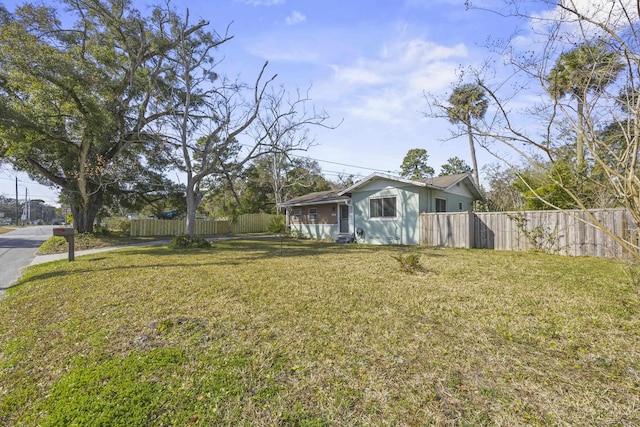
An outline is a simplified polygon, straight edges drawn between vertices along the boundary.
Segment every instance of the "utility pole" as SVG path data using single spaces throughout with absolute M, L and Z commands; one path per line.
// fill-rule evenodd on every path
M 18 194 L 18 179 L 16 176 L 16 195 L 15 199 L 16 203 L 15 212 L 15 220 L 16 226 L 19 225 L 18 218 L 19 205 Z

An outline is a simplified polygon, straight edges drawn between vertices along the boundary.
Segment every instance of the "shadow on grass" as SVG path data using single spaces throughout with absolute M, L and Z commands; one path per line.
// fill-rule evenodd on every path
M 86 261 L 93 264 L 92 268 L 76 268 L 78 261 L 68 269 L 29 275 L 7 289 L 15 288 L 33 282 L 54 278 L 62 279 L 66 276 L 96 272 L 166 268 L 202 267 L 211 266 L 237 266 L 260 260 L 321 256 L 326 255 L 344 256 L 348 254 L 362 254 L 379 253 L 383 256 L 388 256 L 390 252 L 397 253 L 404 253 L 427 250 L 430 248 L 396 245 L 392 246 L 386 245 L 342 244 L 323 241 L 268 238 L 253 239 L 249 238 L 215 240 L 210 248 L 199 248 L 176 250 L 163 245 L 142 246 L 117 249 L 108 256 L 92 257 L 88 255 L 82 256 Z M 174 263 L 160 262 L 154 263 L 111 266 L 100 266 L 93 263 L 111 258 L 115 255 L 123 257 L 141 255 L 153 257 L 174 257 Z M 193 262 L 193 257 L 209 256 L 213 257 L 226 253 L 234 253 L 233 259 L 218 260 L 214 258 L 209 262 Z M 440 257 L 445 255 L 429 251 L 428 257 Z M 185 263 L 175 262 L 176 257 L 184 259 Z
M 211 248 L 178 250 L 157 246 L 137 249 L 135 253 L 153 256 L 179 256 L 183 254 L 188 256 L 195 255 L 209 254 L 214 255 L 222 253 L 238 253 L 236 259 L 242 261 L 261 260 L 275 258 L 319 256 L 334 254 L 339 257 L 344 254 L 371 253 L 386 253 L 390 251 L 399 251 L 403 252 L 416 250 L 416 246 L 388 245 L 344 244 L 324 241 L 291 239 L 267 238 L 254 239 L 250 238 L 242 239 L 214 240 Z M 443 256 L 440 254 L 430 254 L 428 256 Z
M 13 285 L 6 288 L 0 288 L 0 290 L 10 290 L 34 282 L 55 278 L 62 280 L 66 277 L 80 274 L 101 272 L 131 270 L 143 270 L 161 268 L 176 268 L 193 267 L 218 266 L 222 265 L 227 266 L 243 264 L 240 262 L 211 262 L 209 263 L 167 263 L 123 265 L 104 267 L 95 266 L 94 268 L 76 268 L 60 271 L 50 271 L 45 273 L 33 274 L 23 278 Z M 99 259 L 87 259 L 88 263 L 106 259 L 106 256 Z
M 276 259 L 315 257 L 329 255 L 338 258 L 344 257 L 349 255 L 378 253 L 385 257 L 391 254 L 420 252 L 429 257 L 441 257 L 447 255 L 435 252 L 432 248 L 400 245 L 392 245 L 342 244 L 324 241 L 308 240 L 285 239 L 281 242 L 278 238 L 267 238 L 255 239 L 248 238 L 246 239 L 222 240 L 213 242 L 212 247 L 195 249 L 177 250 L 159 246 L 138 248 L 132 254 L 146 255 L 151 257 L 166 256 L 178 257 L 183 256 L 189 260 L 193 255 L 213 256 L 225 254 L 232 254 L 232 260 L 228 259 L 212 263 L 210 265 L 245 265 L 254 261 L 260 261 Z M 193 263 L 193 266 L 207 265 L 209 263 Z M 188 266 L 188 262 L 182 266 Z

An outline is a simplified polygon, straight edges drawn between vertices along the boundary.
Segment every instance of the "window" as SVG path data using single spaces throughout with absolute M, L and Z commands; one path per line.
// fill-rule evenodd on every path
M 301 208 L 294 208 L 293 211 L 293 217 L 295 221 L 300 222 L 301 218 L 302 212 Z
M 374 198 L 370 199 L 370 218 L 387 218 L 396 217 L 396 197 L 387 197 L 385 198 Z
M 459 202 L 459 211 L 463 211 L 463 203 L 461 202 Z
M 436 198 L 435 200 L 435 204 L 436 212 L 447 212 L 446 199 L 442 199 Z
M 314 222 L 317 221 L 317 208 L 309 208 L 308 214 L 308 218 L 310 222 Z

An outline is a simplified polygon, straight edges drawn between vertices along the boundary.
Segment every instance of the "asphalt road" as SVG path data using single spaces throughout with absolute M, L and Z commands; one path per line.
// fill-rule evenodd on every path
M 0 234 L 0 292 L 4 291 L 20 278 L 22 268 L 29 265 L 34 258 L 38 249 L 43 242 L 53 235 L 53 226 L 34 226 L 17 229 L 8 233 Z

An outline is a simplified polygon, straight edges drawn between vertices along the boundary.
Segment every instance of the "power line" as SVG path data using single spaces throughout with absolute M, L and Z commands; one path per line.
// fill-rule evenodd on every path
M 288 156 L 323 163 L 351 168 L 359 170 L 376 172 L 380 172 L 392 175 L 399 175 L 398 171 L 387 170 L 346 163 L 327 160 L 298 154 L 288 153 Z M 342 177 L 346 176 L 363 177 L 367 175 L 363 173 L 348 173 L 341 171 L 327 170 L 323 169 L 321 173 L 325 176 Z M 58 198 L 50 195 L 33 194 L 32 197 L 35 197 L 49 201 L 58 202 Z M 41 184 L 37 182 L 24 180 L 18 178 L 18 182 L 24 185 L 37 185 L 47 187 L 45 184 Z M 14 181 L 14 178 L 7 178 L 0 176 L 0 180 Z M 168 187 L 167 185 L 159 184 L 151 185 L 159 188 Z M 253 146 L 249 144 L 240 143 L 240 145 L 251 148 L 253 148 Z M 132 184 L 137 182 L 123 182 L 122 183 Z M 58 190 L 52 189 L 53 192 Z
M 292 155 L 292 156 L 305 159 L 312 160 L 322 163 L 325 163 L 354 168 L 359 169 L 385 173 L 392 174 L 394 171 L 380 169 L 354 165 L 337 162 L 325 160 L 314 158 L 307 156 L 296 155 Z
M 393 175 L 397 175 L 400 173 L 396 170 L 389 170 L 373 168 L 368 167 L 364 166 L 355 165 L 332 161 L 320 159 L 308 156 L 305 156 L 288 152 L 287 155 L 291 157 L 295 157 L 314 161 L 322 163 L 325 163 L 342 166 L 371 171 L 384 173 Z M 254 146 L 250 144 L 243 143 L 239 143 L 239 145 L 249 148 L 253 148 Z

